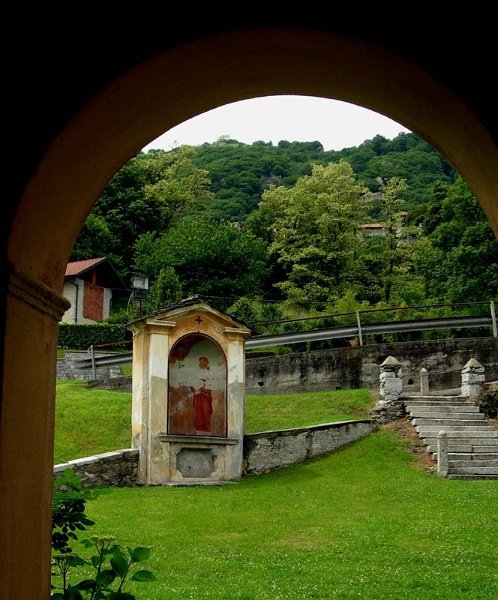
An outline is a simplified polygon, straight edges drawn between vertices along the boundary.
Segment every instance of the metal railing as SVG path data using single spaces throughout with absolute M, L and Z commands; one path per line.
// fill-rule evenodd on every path
M 353 312 L 278 321 L 271 321 L 252 325 L 269 325 L 291 323 L 303 321 L 332 319 L 351 316 L 355 322 L 351 325 L 327 327 L 297 332 L 282 332 L 250 337 L 244 346 L 248 349 L 319 341 L 331 339 L 357 338 L 360 346 L 364 345 L 364 336 L 389 333 L 400 333 L 444 329 L 480 328 L 491 326 L 493 337 L 498 337 L 496 313 L 494 301 L 484 302 L 409 306 L 405 307 L 359 310 Z M 362 319 L 362 315 L 379 312 L 407 311 L 417 309 L 437 308 L 461 306 L 479 306 L 489 305 L 489 311 L 488 316 L 459 316 L 422 319 L 385 321 L 376 323 L 365 323 Z M 89 347 L 90 358 L 75 361 L 75 366 L 80 369 L 91 368 L 95 380 L 97 367 L 127 364 L 132 362 L 133 353 L 114 354 L 100 357 L 95 357 L 95 349 L 120 345 L 130 344 L 130 341 L 96 345 Z

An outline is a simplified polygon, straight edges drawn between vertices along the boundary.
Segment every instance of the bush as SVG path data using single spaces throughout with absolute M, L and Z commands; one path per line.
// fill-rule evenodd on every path
M 489 418 L 497 419 L 498 411 L 498 389 L 492 389 L 488 386 L 484 386 L 483 390 L 477 398 L 476 403 L 479 407 L 481 412 L 485 414 Z
M 58 344 L 58 348 L 62 348 L 78 350 L 87 350 L 91 345 L 108 344 L 106 343 L 121 342 L 132 338 L 131 332 L 127 330 L 126 324 L 108 324 L 104 323 L 86 324 L 60 323 L 59 327 Z

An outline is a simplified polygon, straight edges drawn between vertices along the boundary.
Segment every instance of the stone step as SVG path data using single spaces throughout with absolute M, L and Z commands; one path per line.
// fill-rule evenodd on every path
M 448 453 L 448 460 L 480 461 L 486 461 L 490 460 L 494 461 L 498 461 L 498 452 L 480 453 L 475 453 L 471 451 L 452 451 Z M 438 452 L 431 452 L 433 459 L 437 461 Z
M 415 426 L 426 427 L 439 426 L 443 429 L 446 427 L 450 428 L 461 427 L 470 427 L 485 428 L 490 427 L 486 419 L 466 419 L 442 418 L 433 418 L 417 417 L 412 419 L 412 424 Z
M 463 459 L 448 459 L 448 465 L 452 472 L 456 470 L 455 469 L 480 467 L 490 468 L 494 468 L 498 474 L 498 459 L 491 459 L 487 460 L 481 459 L 473 459 L 469 460 Z
M 445 402 L 462 401 L 460 402 L 466 401 L 466 397 L 461 395 L 434 395 L 402 395 L 400 399 L 405 402 L 416 401 L 414 402 L 425 401 L 436 401 Z
M 474 466 L 475 467 L 468 466 L 470 467 L 455 467 L 451 469 L 451 474 L 470 475 L 492 475 L 498 477 L 498 467 Z
M 474 455 L 478 456 L 482 454 L 494 454 L 498 451 L 497 446 L 479 446 L 474 444 L 460 443 L 457 439 L 451 443 L 448 444 L 448 453 L 471 453 Z M 427 446 L 427 451 L 433 454 L 437 454 L 437 440 L 431 440 Z
M 473 452 L 494 452 L 498 451 L 498 440 L 494 440 L 494 443 L 492 444 L 488 442 L 486 444 L 474 445 L 473 446 Z
M 479 407 L 472 405 L 468 405 L 449 406 L 448 405 L 437 407 L 429 406 L 411 407 L 407 406 L 406 409 L 408 413 L 424 416 L 425 414 L 432 415 L 446 414 L 457 415 L 481 415 L 484 419 L 484 414 L 479 411 Z
M 433 400 L 418 400 L 418 401 L 409 399 L 402 402 L 406 406 L 418 407 L 419 406 L 433 407 L 444 406 L 475 406 L 472 402 L 460 400 L 441 401 Z
M 448 438 L 461 438 L 461 439 L 473 437 L 474 438 L 487 438 L 492 439 L 497 438 L 498 433 L 490 427 L 476 427 L 454 426 L 448 426 L 446 430 L 441 426 L 425 425 L 427 426 L 417 426 L 415 427 L 420 437 L 432 437 L 436 438 L 440 431 L 446 431 Z
M 483 480 L 485 479 L 490 480 L 498 480 L 498 474 L 448 474 L 447 479 L 464 480 Z

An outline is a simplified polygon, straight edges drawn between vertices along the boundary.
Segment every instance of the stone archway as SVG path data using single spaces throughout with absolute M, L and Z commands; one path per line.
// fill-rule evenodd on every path
M 66 263 L 81 226 L 101 190 L 123 163 L 163 131 L 199 113 L 233 101 L 271 94 L 303 94 L 334 98 L 361 105 L 391 117 L 427 140 L 451 162 L 473 189 L 498 235 L 498 152 L 495 141 L 471 110 L 452 92 L 411 63 L 376 46 L 336 34 L 304 29 L 262 29 L 234 32 L 194 40 L 159 54 L 106 84 L 65 126 L 42 158 L 27 185 L 13 222 L 8 245 L 10 276 L 6 307 L 0 441 L 2 485 L 7 500 L 1 502 L 2 547 L 10 549 L 4 560 L 5 583 L 1 586 L 10 598 L 47 598 L 49 588 L 50 510 L 57 322 L 67 306 L 60 295 Z M 19 456 L 26 456 L 21 467 Z

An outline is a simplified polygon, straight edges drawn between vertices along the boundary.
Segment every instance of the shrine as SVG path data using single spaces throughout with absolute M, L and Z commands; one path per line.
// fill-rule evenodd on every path
M 133 360 L 132 443 L 139 451 L 138 483 L 144 485 L 213 483 L 239 479 L 242 475 L 244 423 L 245 373 L 245 338 L 251 333 L 249 328 L 205 302 L 201 297 L 196 296 L 178 302 L 150 315 L 132 322 L 129 327 L 133 334 Z

